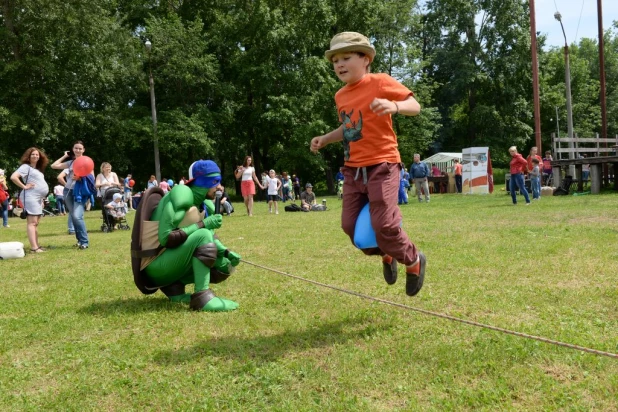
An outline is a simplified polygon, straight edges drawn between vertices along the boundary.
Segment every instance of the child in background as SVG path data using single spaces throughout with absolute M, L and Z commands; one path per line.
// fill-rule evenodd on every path
M 545 151 L 545 156 L 542 160 L 543 168 L 543 175 L 544 185 L 548 185 L 550 178 L 552 175 L 552 168 L 551 163 L 553 160 L 551 153 L 551 151 Z
M 533 166 L 529 173 L 530 180 L 533 197 L 532 201 L 533 200 L 540 200 L 540 183 L 541 173 L 539 164 L 541 164 L 537 158 L 533 158 L 531 161 Z
M 324 135 L 315 137 L 311 141 L 311 149 L 314 153 L 331 143 L 343 141 L 345 166 L 343 170 L 344 178 L 344 193 L 342 211 L 342 228 L 354 243 L 355 224 L 360 213 L 366 203 L 370 204 L 371 223 L 376 235 L 377 247 L 361 249 L 366 255 L 381 255 L 384 280 L 390 285 L 397 281 L 397 261 L 406 266 L 406 293 L 410 296 L 416 295 L 422 288 L 427 257 L 417 249 L 400 226 L 402 218 L 397 202 L 401 168 L 401 159 L 397 146 L 397 138 L 393 130 L 391 116 L 397 114 L 412 116 L 420 114 L 420 106 L 409 89 L 387 74 L 371 74 L 369 67 L 375 56 L 375 50 L 366 37 L 356 32 L 344 32 L 335 35 L 325 56 L 332 64 L 337 77 L 345 84 L 334 96 L 341 124 L 338 128 Z
M 281 180 L 276 177 L 275 171 L 271 169 L 269 172 L 269 176 L 266 178 L 268 194 L 269 213 L 272 213 L 273 204 L 274 204 L 275 214 L 278 214 L 278 193 L 281 186 Z
M 113 200 L 105 206 L 108 210 L 110 215 L 116 218 L 121 218 L 125 216 L 127 212 L 126 205 L 122 198 L 122 195 L 119 193 L 115 193 L 113 196 Z
M 401 175 L 398 196 L 398 205 L 407 204 L 408 204 L 408 198 L 407 191 L 410 186 L 408 176 L 409 178 L 409 174 L 403 169 L 402 168 L 400 175 Z

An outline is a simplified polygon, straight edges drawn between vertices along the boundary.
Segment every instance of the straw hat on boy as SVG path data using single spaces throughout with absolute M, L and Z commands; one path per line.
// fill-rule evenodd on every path
M 370 43 L 367 37 L 357 32 L 342 32 L 333 37 L 330 43 L 330 49 L 325 52 L 325 58 L 330 61 L 335 53 L 358 52 L 362 52 L 373 62 L 376 52 L 374 47 Z

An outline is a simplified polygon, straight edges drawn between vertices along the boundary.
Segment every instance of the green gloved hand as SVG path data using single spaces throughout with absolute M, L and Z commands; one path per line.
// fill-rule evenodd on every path
M 205 226 L 205 228 L 213 230 L 213 229 L 217 229 L 221 227 L 223 219 L 221 214 L 216 214 L 203 219 L 203 222 Z
M 232 251 L 228 251 L 228 255 L 227 257 L 230 261 L 230 262 L 234 267 L 238 265 L 240 262 L 241 256 L 237 253 Z

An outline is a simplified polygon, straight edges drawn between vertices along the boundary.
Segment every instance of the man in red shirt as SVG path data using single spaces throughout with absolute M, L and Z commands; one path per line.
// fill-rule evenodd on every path
M 511 146 L 508 151 L 512 157 L 510 164 L 510 180 L 509 187 L 513 203 L 515 206 L 517 202 L 516 190 L 519 189 L 520 193 L 524 195 L 527 207 L 530 203 L 530 199 L 524 183 L 524 174 L 527 170 L 527 161 L 517 152 L 517 148 L 515 146 Z

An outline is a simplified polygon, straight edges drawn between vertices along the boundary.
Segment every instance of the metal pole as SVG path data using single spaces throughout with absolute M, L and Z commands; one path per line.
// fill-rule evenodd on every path
M 541 140 L 540 109 L 539 86 L 538 70 L 536 33 L 535 10 L 535 0 L 529 0 L 530 14 L 531 51 L 532 55 L 533 93 L 534 113 L 535 133 L 535 144 L 538 149 L 538 153 L 542 153 Z
M 560 23 L 565 42 L 564 52 L 565 56 L 565 75 L 566 95 L 567 117 L 567 126 L 568 136 L 571 140 L 574 137 L 573 132 L 572 107 L 571 94 L 571 85 L 570 72 L 569 53 L 568 44 L 565 31 L 561 19 L 561 14 L 557 12 L 553 15 Z M 570 140 L 569 145 L 569 159 L 574 159 L 575 157 L 574 143 Z M 569 168 L 569 173 L 574 177 L 575 168 L 573 164 Z
M 159 154 L 158 142 L 157 129 L 157 121 L 156 108 L 154 86 L 154 82 L 151 70 L 150 72 L 149 77 L 150 92 L 151 106 L 152 111 L 153 133 L 154 147 L 155 169 L 155 175 L 157 182 L 161 181 L 160 163 Z
M 598 16 L 598 26 L 599 48 L 600 83 L 600 98 L 602 122 L 602 129 L 601 138 L 607 138 L 607 119 L 606 96 L 605 70 L 604 51 L 604 43 L 602 13 L 602 0 L 597 0 Z M 605 142 L 605 147 L 607 147 L 607 142 Z

